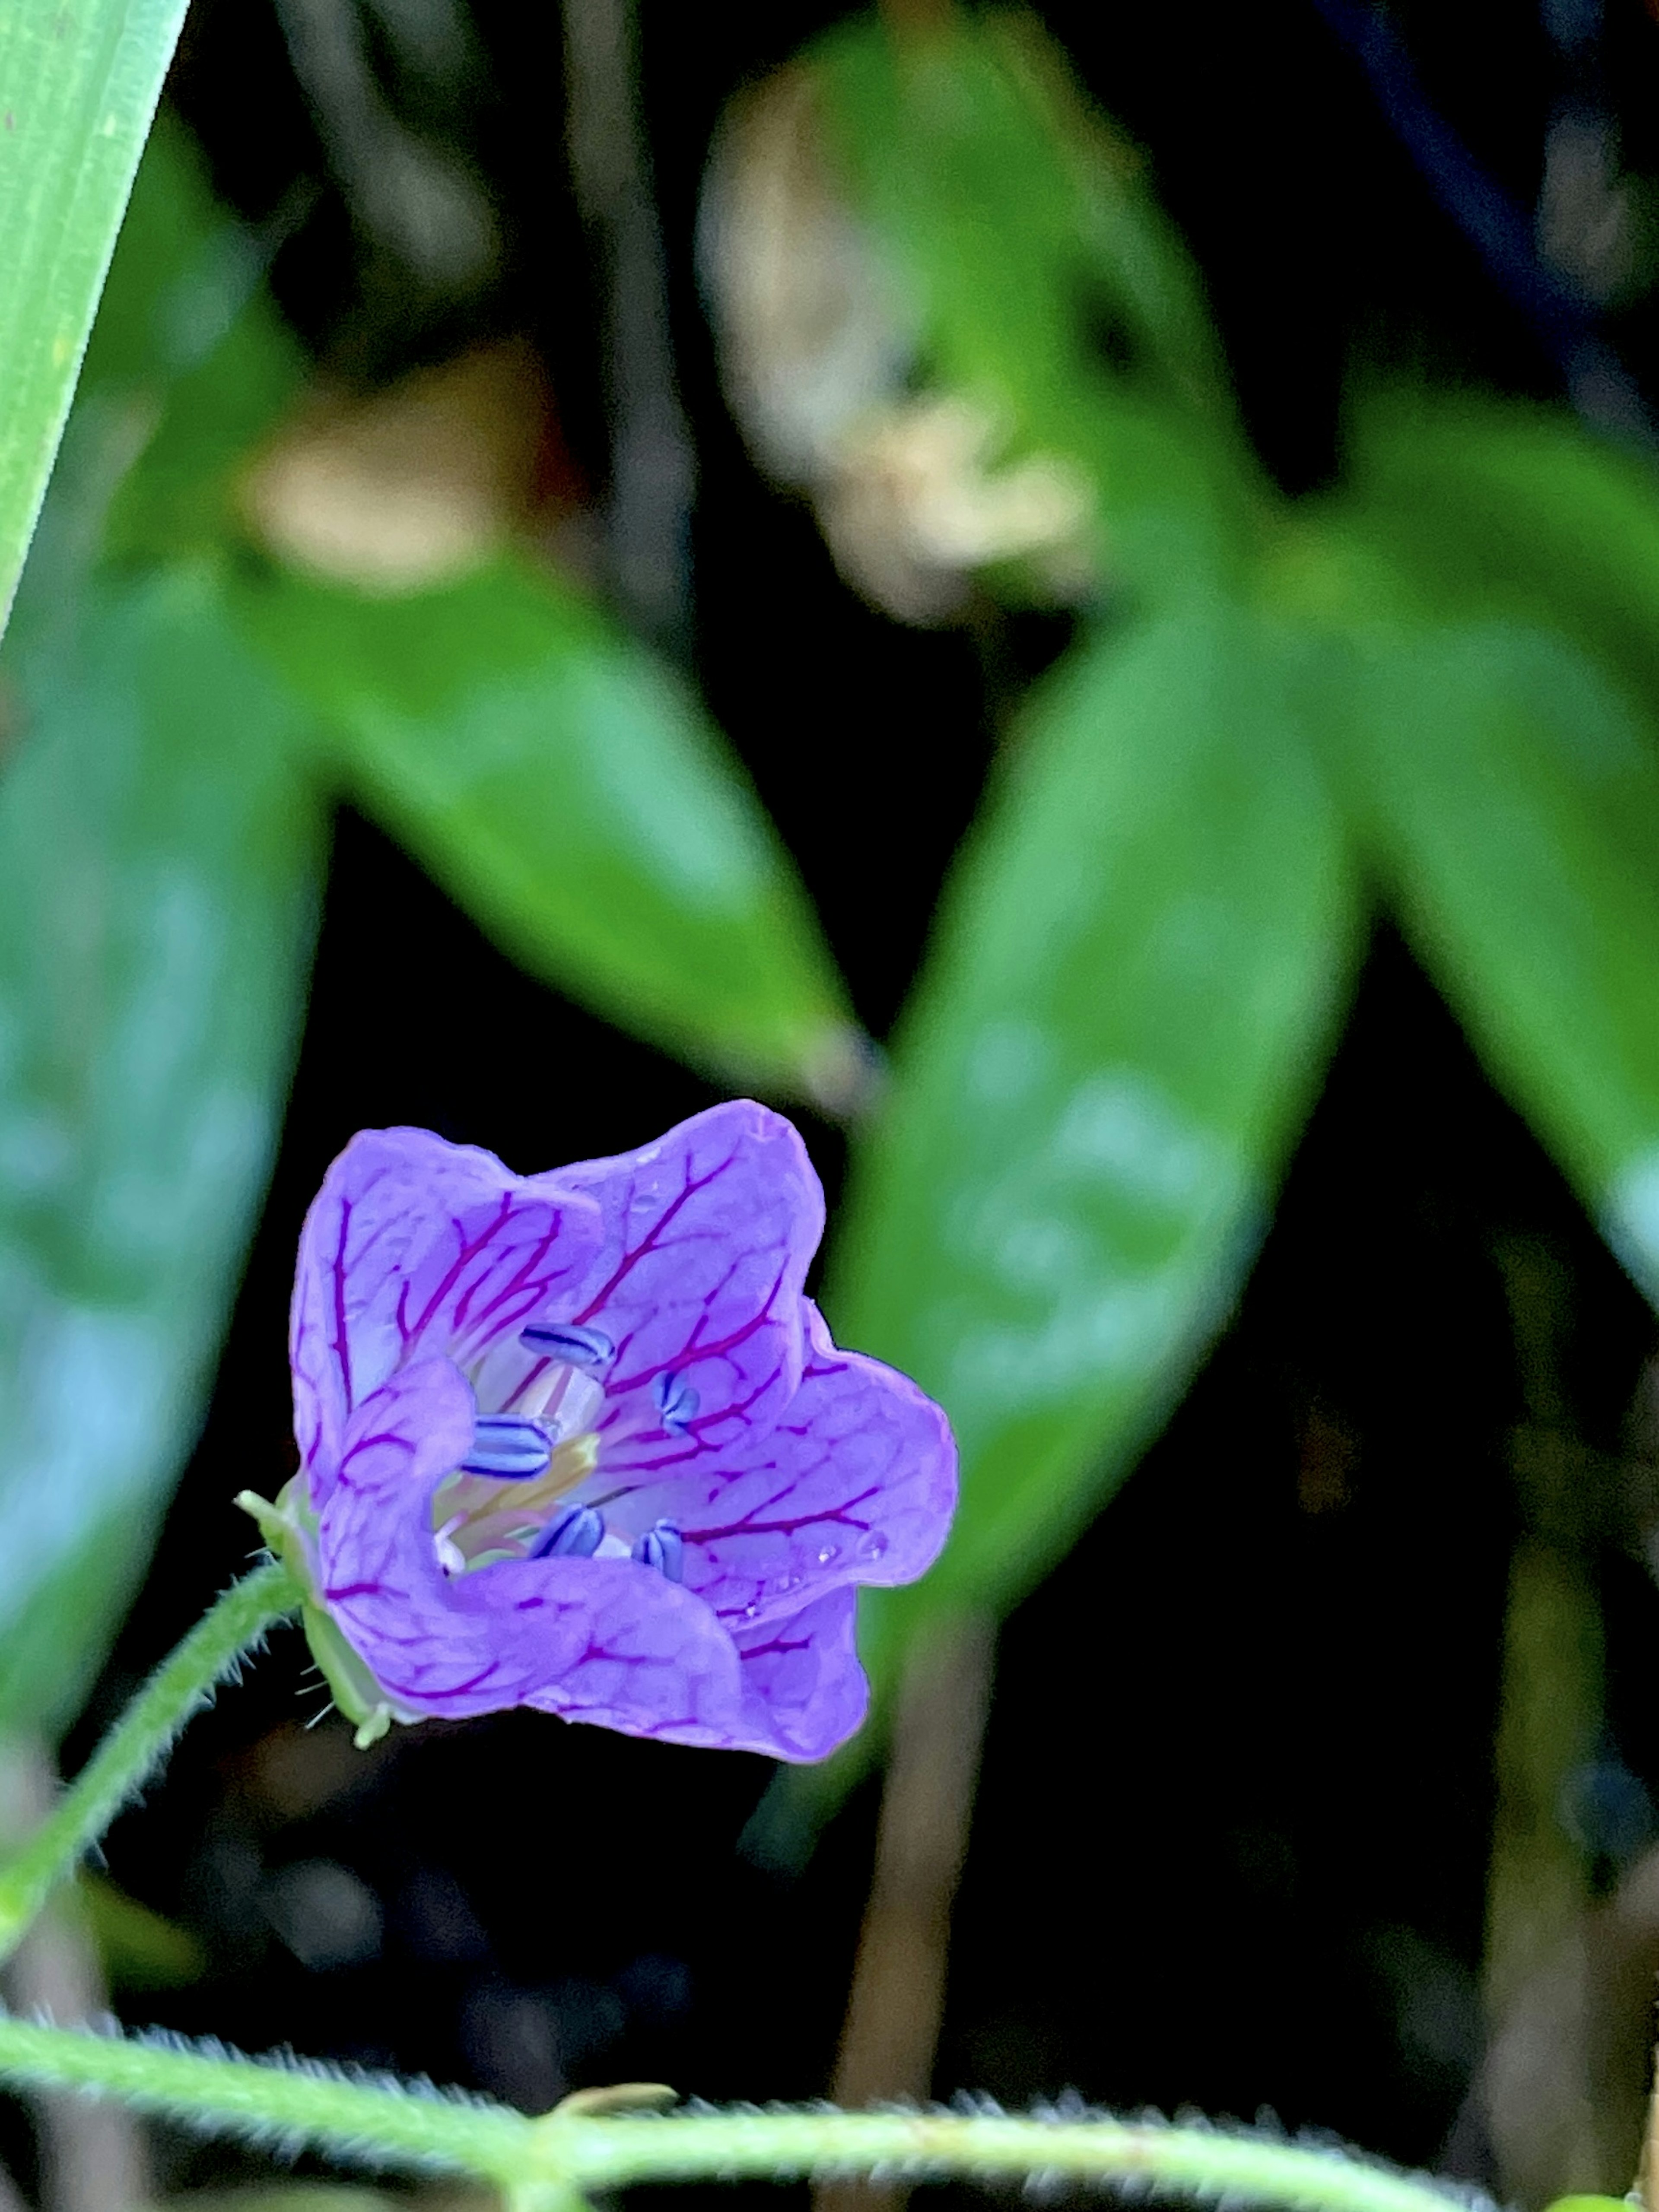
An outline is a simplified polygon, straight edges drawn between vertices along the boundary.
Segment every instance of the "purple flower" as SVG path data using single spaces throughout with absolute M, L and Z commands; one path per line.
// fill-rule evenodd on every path
M 837 1349 L 801 1285 L 823 1225 L 823 1194 L 795 1130 L 758 1104 L 737 1101 L 702 1114 L 636 1152 L 520 1179 L 489 1155 L 411 1128 L 360 1133 L 331 1168 L 302 1231 L 290 1335 L 301 1472 L 265 1523 L 304 1580 L 313 1650 L 363 1741 L 398 1722 L 527 1705 L 639 1735 L 815 1760 L 859 1726 L 868 1696 L 853 1640 L 856 1585 L 909 1582 L 939 1553 L 955 1501 L 955 1450 L 943 1413 L 904 1377 L 872 1359 Z

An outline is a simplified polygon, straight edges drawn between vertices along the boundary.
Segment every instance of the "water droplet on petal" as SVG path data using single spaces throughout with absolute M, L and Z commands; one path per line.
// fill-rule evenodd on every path
M 858 1555 L 860 1559 L 872 1560 L 882 1559 L 889 1549 L 889 1539 L 882 1531 L 873 1529 L 863 1538 L 858 1548 Z
M 827 1565 L 835 1560 L 840 1554 L 840 1546 L 834 1544 L 828 1544 L 820 1548 L 817 1554 L 817 1565 Z

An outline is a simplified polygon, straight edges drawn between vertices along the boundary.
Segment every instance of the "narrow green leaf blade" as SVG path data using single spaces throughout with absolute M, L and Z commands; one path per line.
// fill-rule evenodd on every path
M 60 630 L 99 562 L 151 563 L 171 558 L 210 556 L 233 532 L 231 485 L 250 448 L 291 398 L 299 380 L 299 352 L 264 290 L 261 258 L 241 226 L 215 203 L 188 135 L 164 109 L 146 148 L 99 309 L 74 404 L 13 617 L 13 639 L 27 651 L 34 632 Z
M 1238 611 L 1216 605 L 1083 646 L 1031 710 L 987 822 L 961 866 L 896 1064 L 893 1101 L 860 1170 L 830 1310 L 841 1340 L 902 1366 L 946 1405 L 963 1449 L 963 1501 L 941 1563 L 913 1590 L 878 1595 L 866 1624 L 878 1686 L 890 1679 L 898 1647 L 933 1613 L 1009 1607 L 1060 1554 L 1116 1483 L 1218 1322 L 1265 1223 L 1282 1159 L 1310 1093 L 1350 957 L 1358 902 L 1337 823 L 1296 725 L 1282 648 Z
M 443 591 L 381 600 L 276 574 L 247 587 L 240 604 L 249 632 L 275 669 L 316 708 L 330 736 L 337 775 L 516 959 L 611 1018 L 736 1081 L 837 1104 L 857 1079 L 857 1043 L 830 957 L 787 858 L 733 761 L 687 690 L 644 648 L 616 630 L 589 601 L 523 563 L 505 561 Z
M 1552 1149 L 1638 1282 L 1659 1297 L 1659 733 L 1603 670 L 1561 635 L 1502 618 L 1376 632 L 1363 640 L 1345 683 L 1352 755 L 1376 850 L 1414 941 L 1498 1079 Z
M 294 712 L 238 647 L 209 574 L 188 571 L 88 601 L 73 647 L 11 666 L 24 732 L 0 785 L 0 1512 L 9 1534 L 0 1557 L 0 1727 L 60 1723 L 72 1713 L 143 1570 L 154 1527 L 191 1442 L 280 1122 L 318 902 L 319 822 L 294 773 Z M 228 1492 L 249 1471 L 228 1470 Z
M 9 607 L 63 428 L 94 313 L 142 150 L 185 13 L 185 0 L 88 0 L 70 9 L 52 0 L 15 0 L 0 12 L 0 626 Z

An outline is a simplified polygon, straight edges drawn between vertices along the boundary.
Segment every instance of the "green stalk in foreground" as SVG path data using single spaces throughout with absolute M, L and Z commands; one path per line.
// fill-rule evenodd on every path
M 382 2078 L 354 2077 L 313 2061 L 240 2059 L 222 2052 L 38 2026 L 0 2017 L 0 2080 L 29 2088 L 70 2088 L 111 2097 L 200 2130 L 296 2150 L 307 2146 L 361 2166 L 470 2175 L 501 2187 L 519 2212 L 546 2212 L 632 2183 L 726 2179 L 792 2180 L 872 2175 L 890 2180 L 1028 2179 L 1042 2190 L 1081 2184 L 1313 2212 L 1448 2212 L 1448 2203 L 1469 2208 L 1472 2195 L 1334 2149 L 1201 2127 L 1122 2121 L 1097 2112 L 1009 2117 L 996 2112 L 841 2113 L 827 2107 L 722 2110 L 696 2106 L 659 2115 L 595 2113 L 590 2092 L 537 2120 L 489 2102 Z
M 167 1753 L 190 1718 L 276 1622 L 298 1609 L 301 1595 L 285 1566 L 273 1562 L 262 1565 L 227 1590 L 154 1674 L 108 1734 L 43 1826 L 0 1871 L 0 1960 L 14 1950 L 59 1880 L 67 1875 Z
M 59 441 L 92 321 L 138 162 L 185 11 L 184 0 L 7 0 L 0 8 L 0 627 L 3 630 Z

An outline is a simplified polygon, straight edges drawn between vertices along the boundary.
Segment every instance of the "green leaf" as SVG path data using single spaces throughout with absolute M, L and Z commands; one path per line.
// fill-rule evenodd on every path
M 932 382 L 983 404 L 1007 428 L 1013 455 L 1041 451 L 1071 457 L 1091 477 L 1100 498 L 1109 568 L 1147 586 L 1200 590 L 1253 532 L 1264 493 L 1242 434 L 1200 286 L 1146 182 L 1139 158 L 1091 117 L 1068 79 L 1064 58 L 1030 20 L 961 9 L 939 25 L 908 35 L 873 15 L 842 25 L 811 50 L 854 204 L 885 248 Z M 1120 361 L 1108 369 L 1102 329 L 1115 337 Z
M 214 203 L 192 145 L 177 122 L 163 109 L 146 149 L 98 314 L 64 439 L 20 592 L 11 636 L 27 652 L 40 635 L 62 636 L 98 566 L 211 553 L 234 527 L 228 507 L 231 482 L 252 443 L 284 407 L 298 382 L 299 355 L 262 289 L 263 264 L 246 232 Z
M 1511 619 L 1389 624 L 1361 636 L 1342 678 L 1349 742 L 1374 844 L 1414 941 L 1494 1073 L 1559 1160 L 1638 1281 L 1659 1297 L 1659 748 L 1653 726 L 1603 671 L 1565 637 Z
M 70 1716 L 143 1570 L 151 1533 L 198 1429 L 213 1362 L 274 1146 L 295 1041 L 318 895 L 319 823 L 294 774 L 294 713 L 236 643 L 210 573 L 191 570 L 90 599 L 64 648 L 9 657 L 23 736 L 0 784 L 0 1728 L 53 1726 Z M 250 1469 L 228 1470 L 228 1494 Z
M 53 0 L 12 0 L 0 13 L 0 624 L 9 608 L 54 457 L 123 211 L 184 15 L 185 0 L 87 0 L 70 9 Z
M 207 1964 L 204 1946 L 190 1929 L 167 1919 L 126 1893 L 103 1875 L 84 1870 L 76 1880 L 76 1901 L 89 1929 L 106 1979 L 116 1989 L 150 1991 L 187 1985 L 202 1976 Z
M 264 289 L 265 258 L 253 236 L 214 199 L 196 149 L 175 118 L 163 111 L 147 150 L 88 353 L 82 392 L 142 423 L 143 443 L 118 489 L 106 525 L 106 552 L 117 560 L 186 555 L 218 544 L 228 531 L 229 486 L 256 441 L 276 421 L 299 390 L 304 359 Z
M 301 356 L 264 291 L 263 260 L 248 233 L 214 201 L 194 147 L 175 118 L 162 110 L 144 155 L 93 333 L 52 489 L 26 578 L 25 622 L 43 605 L 50 616 L 75 594 L 94 561 L 142 562 L 212 550 L 236 527 L 228 508 L 231 483 L 254 443 L 280 415 L 299 386 Z
M 963 1455 L 962 1508 L 941 1563 L 913 1590 L 872 1594 L 866 1643 L 879 1688 L 890 1683 L 901 1645 L 932 1617 L 964 1609 L 1004 1613 L 1060 1555 L 1126 1471 L 1218 1324 L 1265 1224 L 1282 1161 L 1316 1080 L 1351 956 L 1358 902 L 1338 826 L 1298 727 L 1287 650 L 1242 611 L 1216 604 L 1081 646 L 1031 705 L 1006 773 L 950 891 L 933 952 L 896 1054 L 890 1105 L 858 1169 L 829 1307 L 840 1339 L 911 1372 L 951 1413 Z
M 856 1042 L 828 954 L 791 867 L 736 766 L 687 689 L 644 648 L 616 630 L 588 601 L 523 562 L 504 561 L 450 587 L 402 599 L 376 599 L 291 576 L 270 574 L 244 588 L 240 612 L 260 651 L 323 720 L 340 779 L 519 962 L 614 1020 L 735 1080 L 834 1101 L 856 1080 Z
M 1391 558 L 1421 611 L 1431 616 L 1504 617 L 1567 634 L 1616 673 L 1641 702 L 1659 703 L 1659 471 L 1647 456 L 1611 447 L 1563 410 L 1475 394 L 1391 389 L 1361 395 L 1352 411 L 1348 481 L 1340 503 Z

